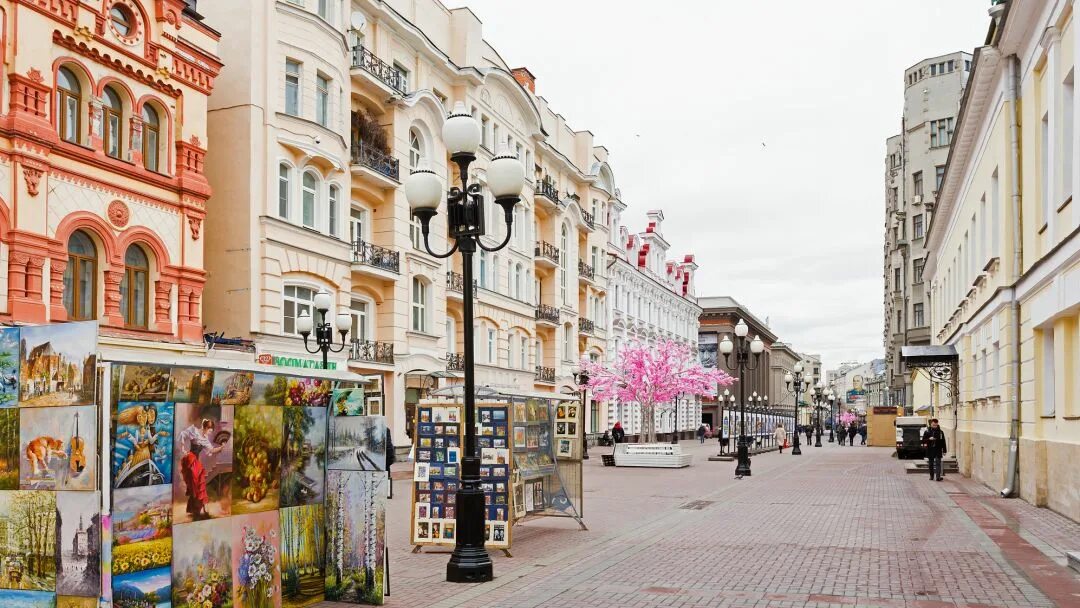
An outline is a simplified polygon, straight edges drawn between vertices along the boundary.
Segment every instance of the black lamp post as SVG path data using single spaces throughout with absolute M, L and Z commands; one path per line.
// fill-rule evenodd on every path
M 586 386 L 589 381 L 589 376 L 583 369 L 581 371 L 574 373 L 575 382 L 579 387 L 581 395 L 581 414 L 579 422 L 582 450 L 582 460 L 589 460 L 588 448 L 586 438 L 585 427 L 587 400 L 587 388 Z
M 835 438 L 837 419 L 836 410 L 839 406 L 839 401 L 831 390 L 830 391 L 827 397 L 829 405 L 830 417 L 830 432 L 828 442 L 833 444 Z
M 745 396 L 745 371 L 753 371 L 757 369 L 764 346 L 762 340 L 756 336 L 751 340 L 747 339 L 748 327 L 741 318 L 734 328 L 736 342 L 732 342 L 729 336 L 725 335 L 718 348 L 724 357 L 726 368 L 738 372 L 739 384 L 740 419 L 738 445 L 738 462 L 735 473 L 736 477 L 751 476 L 748 439 L 746 435 L 745 420 L 746 401 Z M 732 365 L 731 356 L 734 352 L 734 365 Z M 751 354 L 753 360 L 751 364 Z
M 480 184 L 470 184 L 468 170 L 480 145 L 482 134 L 479 124 L 471 117 L 463 102 L 457 102 L 443 126 L 443 138 L 459 173 L 460 187 L 454 186 L 447 192 L 434 172 L 424 166 L 411 172 L 404 185 L 413 215 L 421 221 L 424 246 L 427 252 L 437 258 L 447 258 L 460 250 L 462 257 L 463 291 L 465 451 L 461 467 L 461 483 L 456 495 L 456 545 L 447 567 L 447 581 L 452 582 L 485 582 L 493 579 L 492 561 L 484 546 L 485 504 L 479 473 L 480 459 L 476 451 L 473 284 L 473 256 L 478 248 L 491 252 L 503 249 L 511 238 L 514 206 L 519 202 L 525 175 L 523 163 L 507 152 L 499 141 L 500 148 L 487 168 L 487 184 L 497 204 L 503 208 L 507 235 L 498 246 L 488 247 L 480 240 L 485 233 L 485 202 Z M 445 194 L 447 203 L 448 236 L 455 240 L 451 250 L 436 254 L 429 245 L 430 224 Z
M 338 353 L 343 351 L 347 344 L 346 339 L 352 320 L 348 313 L 340 313 L 336 316 L 335 323 L 331 324 L 327 318 L 332 301 L 332 297 L 328 292 L 320 291 L 315 295 L 313 303 L 315 310 L 320 314 L 320 322 L 313 327 L 313 319 L 307 310 L 301 311 L 296 320 L 296 328 L 303 338 L 306 351 L 312 354 L 322 353 L 322 369 L 328 369 L 328 356 L 330 352 Z M 335 326 L 341 336 L 341 344 L 334 346 L 333 331 Z M 314 328 L 316 345 L 313 350 L 309 345 L 309 338 Z
M 798 412 L 800 397 L 809 387 L 811 383 L 811 379 L 809 374 L 804 372 L 804 366 L 801 361 L 794 364 L 793 373 L 787 373 L 784 378 L 786 387 L 789 393 L 793 394 L 795 399 L 795 416 L 792 424 L 794 436 L 793 441 L 792 455 L 801 455 L 800 439 L 800 435 L 798 427 Z
M 822 417 L 821 412 L 824 407 L 826 396 L 824 384 L 820 381 L 814 387 L 812 393 L 812 399 L 814 403 L 815 413 L 815 447 L 822 447 L 821 438 L 823 433 L 822 426 Z

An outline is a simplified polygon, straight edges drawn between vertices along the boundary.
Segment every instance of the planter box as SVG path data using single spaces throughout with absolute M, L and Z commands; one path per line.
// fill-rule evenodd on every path
M 625 467 L 639 467 L 680 468 L 691 465 L 692 455 L 683 453 L 679 445 L 671 444 L 624 444 L 617 444 L 614 456 L 616 466 Z

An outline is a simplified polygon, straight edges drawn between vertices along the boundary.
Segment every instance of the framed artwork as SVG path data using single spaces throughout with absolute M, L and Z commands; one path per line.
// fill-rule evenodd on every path
M 96 392 L 96 358 L 98 325 L 96 321 L 20 327 L 20 407 L 36 407 L 85 405 L 94 404 Z
M 327 449 L 327 407 L 285 406 L 282 411 L 283 419 L 283 449 L 281 471 L 280 507 L 320 504 L 324 501 L 324 484 Z

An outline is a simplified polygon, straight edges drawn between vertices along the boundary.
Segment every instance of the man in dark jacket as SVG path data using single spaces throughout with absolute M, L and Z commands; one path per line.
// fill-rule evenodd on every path
M 939 427 L 939 423 L 938 419 L 934 418 L 930 420 L 930 427 L 923 433 L 922 442 L 925 447 L 929 464 L 930 480 L 943 481 L 943 474 L 942 457 L 947 452 L 947 448 L 945 436 L 943 432 Z

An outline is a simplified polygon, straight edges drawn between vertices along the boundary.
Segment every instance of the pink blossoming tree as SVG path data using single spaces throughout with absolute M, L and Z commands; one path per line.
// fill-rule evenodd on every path
M 858 416 L 854 413 L 850 411 L 845 411 L 840 415 L 839 419 L 842 424 L 846 425 L 850 425 L 850 423 L 858 419 Z
M 622 403 L 632 402 L 640 405 L 644 438 L 645 442 L 656 442 L 655 412 L 671 411 L 680 395 L 713 395 L 719 386 L 730 386 L 735 380 L 723 371 L 703 367 L 699 364 L 696 352 L 675 342 L 664 340 L 654 346 L 632 343 L 620 351 L 610 367 L 583 358 L 580 368 L 589 376 L 585 387 L 593 392 L 598 400 L 616 399 Z

